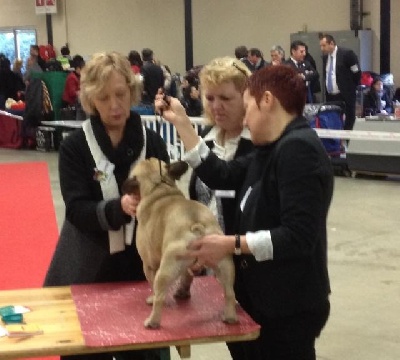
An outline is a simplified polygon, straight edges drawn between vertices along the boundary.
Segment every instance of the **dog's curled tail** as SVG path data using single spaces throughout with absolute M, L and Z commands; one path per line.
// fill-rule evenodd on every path
M 196 223 L 191 226 L 190 230 L 196 237 L 200 237 L 205 235 L 205 230 L 206 230 L 204 225 L 200 223 Z

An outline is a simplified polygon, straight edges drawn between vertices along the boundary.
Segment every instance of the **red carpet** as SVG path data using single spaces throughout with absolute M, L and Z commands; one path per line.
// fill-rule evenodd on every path
M 0 164 L 0 290 L 11 289 L 41 287 L 58 237 L 58 231 L 51 191 L 47 164 L 42 162 Z M 45 360 L 57 359 L 56 356 Z

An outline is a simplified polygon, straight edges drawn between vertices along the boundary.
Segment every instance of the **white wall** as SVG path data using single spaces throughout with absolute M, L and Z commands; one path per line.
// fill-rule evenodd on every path
M 130 50 L 136 50 L 140 52 L 143 47 L 150 47 L 154 52 L 156 57 L 176 71 L 184 69 L 184 15 L 183 0 L 168 0 L 168 2 L 160 0 L 115 0 L 111 1 L 99 0 L 59 0 L 59 13 L 53 17 L 54 43 L 60 46 L 68 41 L 72 54 L 79 53 L 83 55 L 89 55 L 99 51 L 108 51 L 113 50 L 128 54 Z
M 195 59 L 200 63 L 204 63 L 221 54 L 228 54 L 233 55 L 234 48 L 239 45 L 245 45 L 249 47 L 257 47 L 265 54 L 265 58 L 269 61 L 269 51 L 272 45 L 278 44 L 282 46 L 288 56 L 290 45 L 290 34 L 301 31 L 306 27 L 308 31 L 322 31 L 345 30 L 349 29 L 349 2 L 345 0 L 327 1 L 303 0 L 298 4 L 292 0 L 266 1 L 261 0 L 255 1 L 229 0 L 218 1 L 210 0 L 193 0 L 194 26 Z
M 54 46 L 58 49 L 67 41 L 73 54 L 89 55 L 97 51 L 108 50 L 116 50 L 126 54 L 133 49 L 140 50 L 144 47 L 151 47 L 159 59 L 170 67 L 173 72 L 185 72 L 184 23 L 184 0 L 58 0 L 58 14 L 52 16 Z M 232 55 L 237 44 L 260 48 L 268 58 L 269 50 L 272 45 L 281 44 L 288 53 L 290 33 L 301 31 L 306 26 L 308 31 L 323 31 L 348 30 L 350 22 L 350 0 L 302 0 L 301 5 L 291 0 L 268 1 L 264 0 L 193 0 L 194 64 L 203 64 L 217 56 Z M 39 44 L 47 43 L 46 20 L 44 15 L 35 15 L 34 0 L 1 0 L 0 27 L 30 25 L 37 28 Z M 373 48 L 373 70 L 379 73 L 380 0 L 364 0 L 364 10 L 372 13 L 364 19 L 364 27 L 369 27 L 374 31 Z M 400 61 L 398 52 L 400 35 L 400 0 L 392 0 L 392 17 L 391 65 L 397 84 L 400 84 Z

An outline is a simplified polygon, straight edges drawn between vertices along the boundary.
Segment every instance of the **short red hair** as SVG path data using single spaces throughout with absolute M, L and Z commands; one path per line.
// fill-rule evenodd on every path
M 268 66 L 254 72 L 250 77 L 248 81 L 248 90 L 250 95 L 255 98 L 258 105 L 259 105 L 265 91 L 270 91 L 279 101 L 282 107 L 289 113 L 302 116 L 306 100 L 306 88 L 304 80 L 302 79 L 294 69 L 287 65 L 278 65 L 276 66 Z

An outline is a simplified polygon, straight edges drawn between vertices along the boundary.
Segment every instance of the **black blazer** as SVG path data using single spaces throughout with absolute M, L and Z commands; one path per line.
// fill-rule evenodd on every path
M 238 205 L 247 191 L 252 188 L 242 209 L 237 205 L 236 209 L 235 226 L 237 233 L 244 234 L 248 231 L 270 230 L 273 247 L 273 260 L 257 262 L 252 255 L 235 256 L 235 293 L 239 302 L 250 315 L 257 317 L 260 313 L 267 317 L 288 316 L 310 310 L 322 309 L 326 303 L 330 289 L 327 265 L 327 216 L 333 192 L 333 173 L 330 161 L 322 144 L 316 133 L 310 128 L 305 118 L 299 117 L 289 124 L 280 138 L 272 144 L 261 147 L 244 157 L 240 157 L 229 162 L 221 161 L 212 152 L 194 172 L 211 188 L 228 189 L 241 187 Z
M 305 78 L 305 81 L 311 82 L 319 79 L 319 75 L 316 69 L 306 60 L 300 63 L 300 64 L 299 68 L 291 58 L 287 59 L 284 64 L 288 65 L 294 69 L 299 73 L 303 74 Z
M 356 96 L 356 89 L 360 82 L 361 76 L 361 72 L 359 62 L 357 56 L 353 50 L 341 47 L 338 47 L 336 58 L 336 66 L 335 70 L 336 76 L 336 80 L 338 87 L 346 102 L 355 102 Z M 323 72 L 324 84 L 325 92 L 327 92 L 326 87 L 326 67 L 327 63 L 328 55 L 323 55 Z M 353 72 L 352 67 L 354 70 Z

